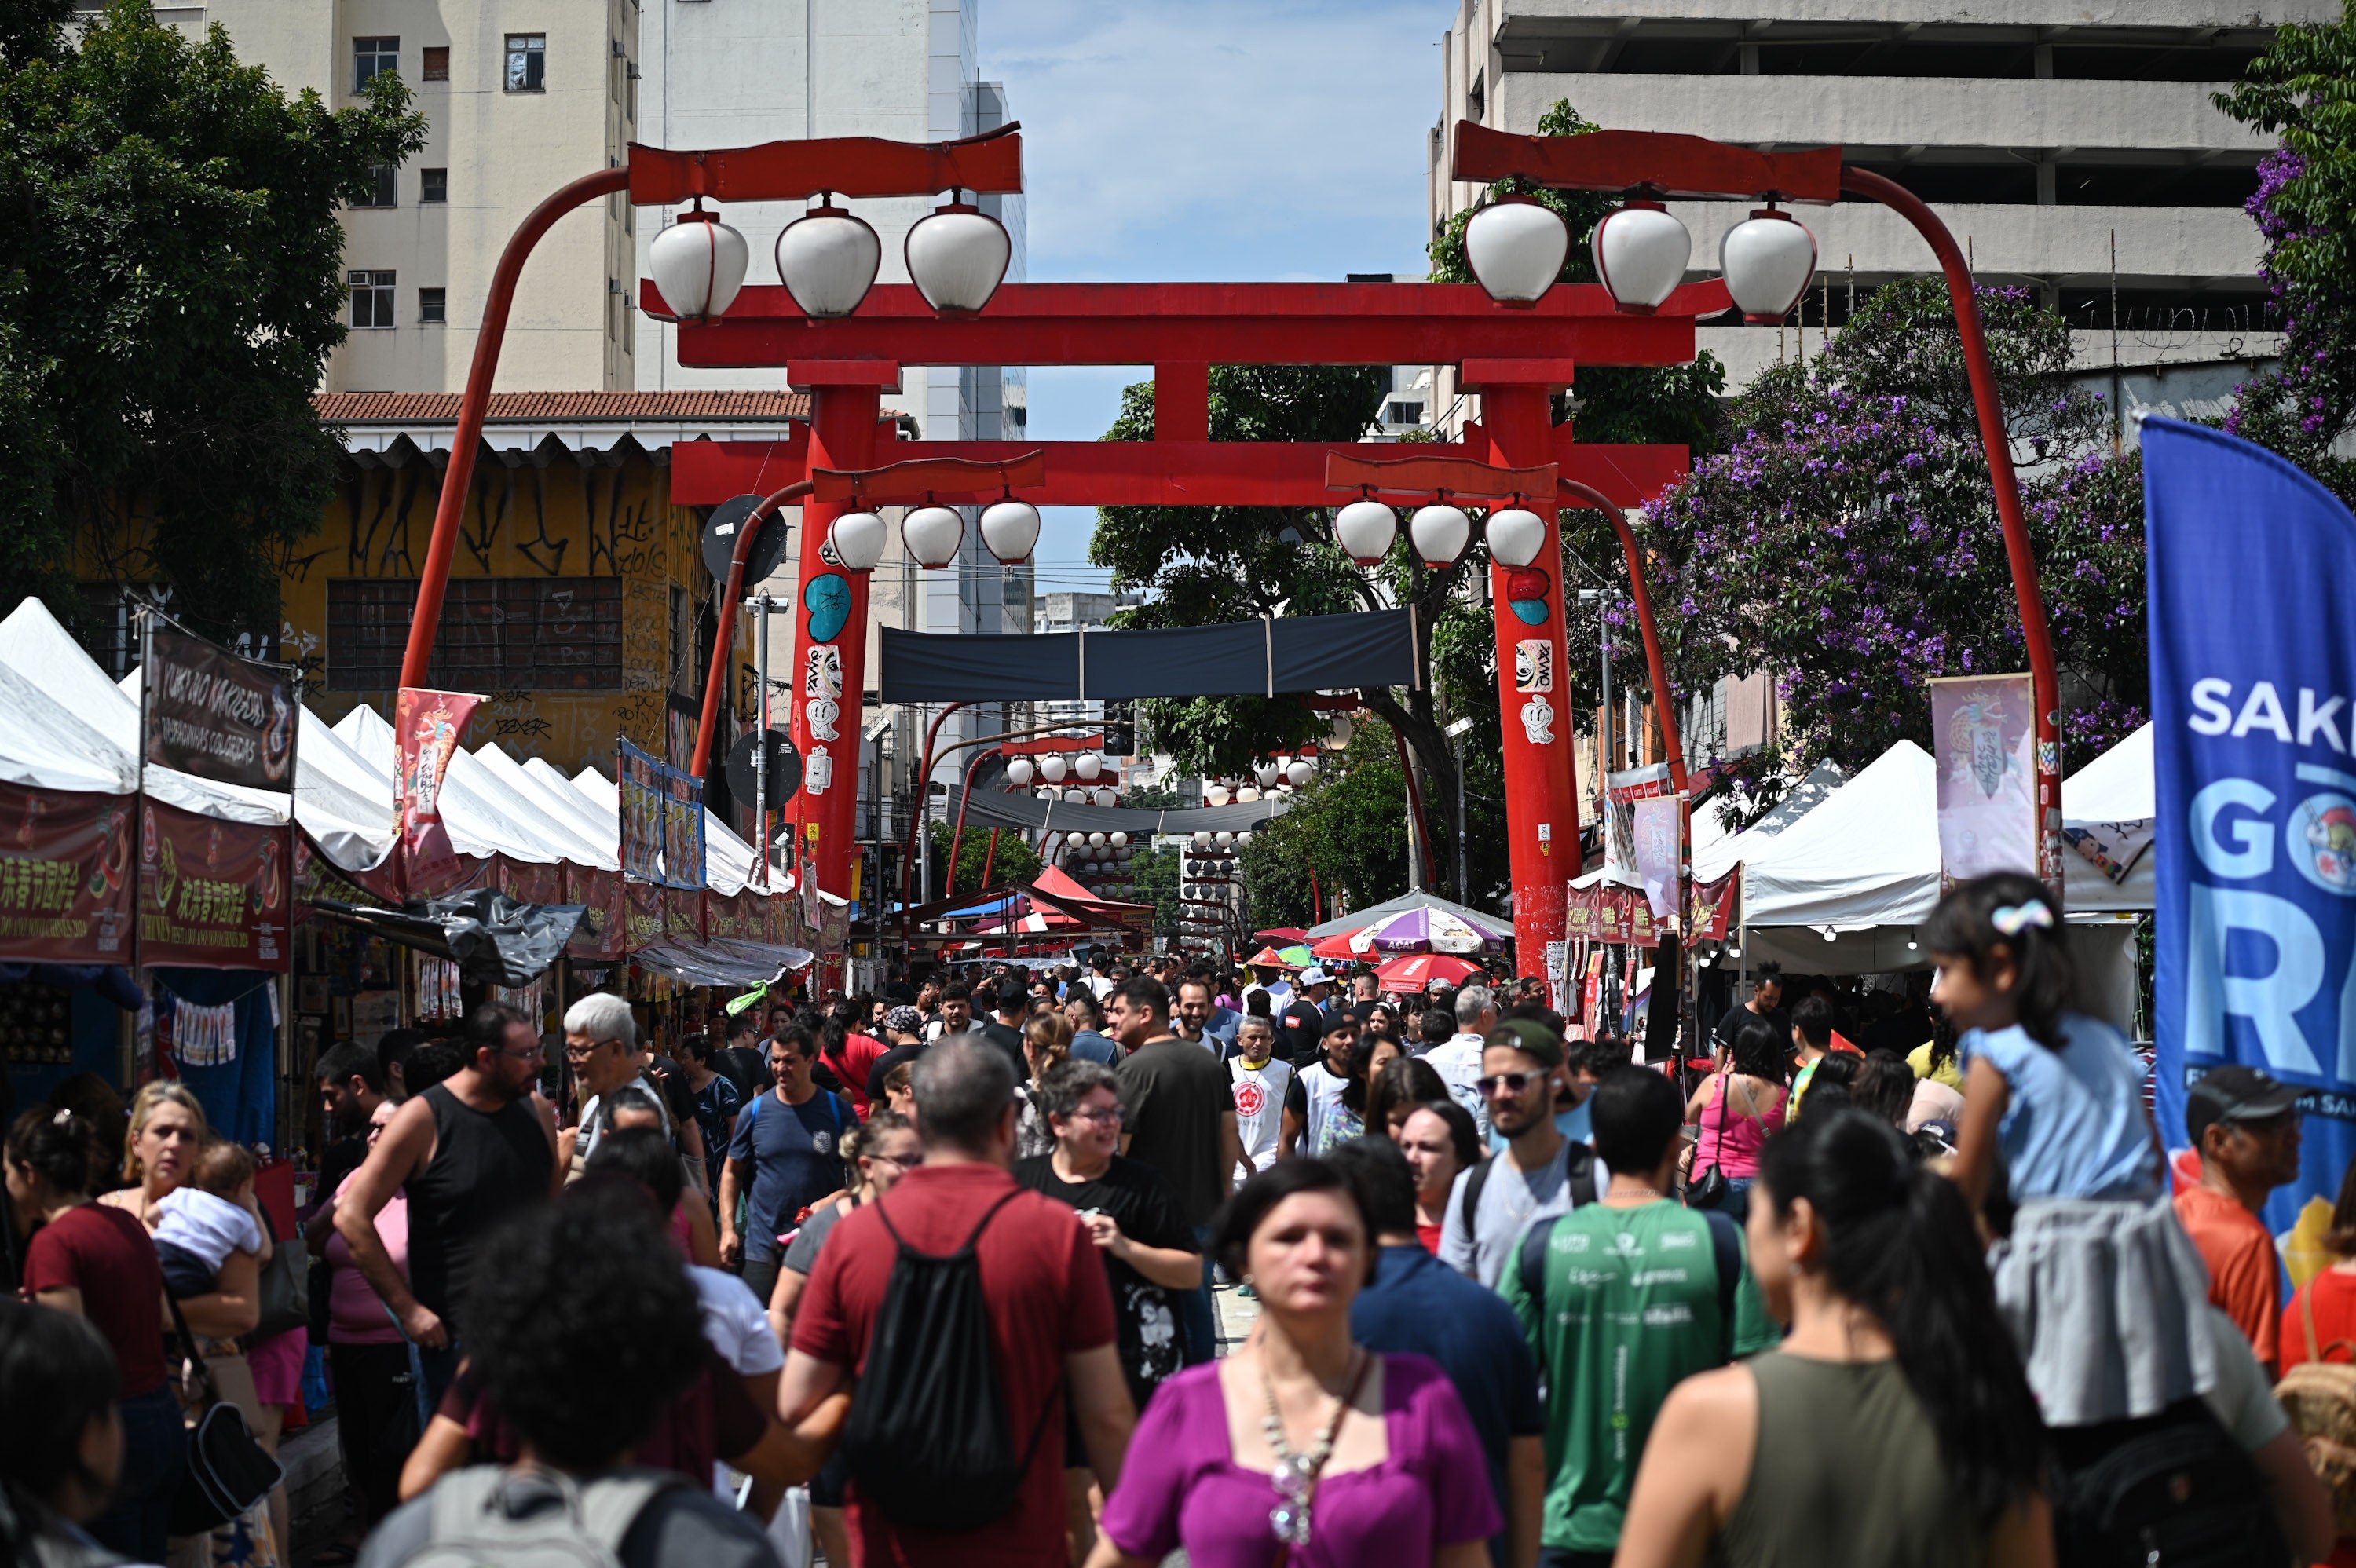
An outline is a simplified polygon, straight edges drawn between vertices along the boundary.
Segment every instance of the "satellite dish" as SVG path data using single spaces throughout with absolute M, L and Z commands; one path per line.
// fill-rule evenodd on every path
M 717 583 L 725 589 L 739 533 L 763 497 L 744 493 L 716 506 L 703 530 L 701 544 L 702 560 Z M 787 542 L 787 530 L 773 513 L 765 524 L 745 563 L 743 584 L 748 586 L 773 576 L 782 563 Z
M 798 792 L 803 778 L 803 759 L 785 730 L 771 728 L 765 732 L 746 733 L 732 744 L 725 763 L 725 774 L 733 798 L 739 804 L 749 807 L 760 793 L 756 769 L 766 768 L 766 805 L 772 809 L 781 806 Z

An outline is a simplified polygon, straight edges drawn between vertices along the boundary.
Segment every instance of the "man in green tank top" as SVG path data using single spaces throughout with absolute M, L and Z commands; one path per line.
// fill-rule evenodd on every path
M 1590 1101 L 1597 1157 L 1612 1175 L 1600 1201 L 1533 1224 L 1500 1279 L 1500 1289 L 1518 1317 L 1549 1390 L 1545 1453 L 1548 1481 L 1541 1535 L 1549 1568 L 1608 1564 L 1618 1544 L 1629 1495 L 1654 1418 L 1671 1388 L 1684 1378 L 1772 1345 L 1778 1336 L 1744 1260 L 1740 1230 L 1723 1215 L 1686 1209 L 1672 1197 L 1684 1105 L 1673 1083 L 1657 1072 L 1628 1066 L 1607 1072 Z

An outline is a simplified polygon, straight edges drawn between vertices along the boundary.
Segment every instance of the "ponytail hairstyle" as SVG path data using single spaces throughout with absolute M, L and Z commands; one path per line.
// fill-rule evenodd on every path
M 87 1195 L 92 1174 L 92 1124 L 63 1109 L 51 1110 L 44 1105 L 21 1112 L 5 1136 L 5 1157 L 10 1163 L 35 1172 L 56 1196 Z
M 2037 1487 L 2045 1460 L 2044 1431 L 2015 1345 L 1997 1308 L 1993 1286 L 1966 1203 L 1952 1181 L 1917 1164 L 1908 1143 L 1889 1122 L 1848 1107 L 1816 1115 L 1812 1090 L 1807 1115 L 1764 1144 L 1758 1185 L 1780 1218 L 1801 1198 L 1808 1199 L 1826 1238 L 1821 1267 L 1834 1293 L 1875 1317 L 1893 1341 L 1901 1371 L 1929 1418 L 1962 1499 L 1984 1531 Z
M 1925 929 L 1924 939 L 1933 953 L 1965 957 L 1983 982 L 1991 984 L 1995 955 L 2000 951 L 2013 958 L 2018 977 L 2009 996 L 2024 1031 L 2040 1044 L 2058 1053 L 2067 1044 L 2058 1019 L 2074 991 L 2075 970 L 2066 946 L 2062 913 L 2046 887 L 2032 877 L 2018 873 L 1998 873 L 1962 882 L 1939 903 Z

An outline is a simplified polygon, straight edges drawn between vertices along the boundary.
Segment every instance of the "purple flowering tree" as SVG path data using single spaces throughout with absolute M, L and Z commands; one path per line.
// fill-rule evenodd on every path
M 1953 313 L 1941 281 L 1914 278 L 1879 289 L 1820 357 L 1767 370 L 1733 404 L 1733 441 L 1646 508 L 1639 531 L 1652 559 L 1653 590 L 1678 688 L 1690 694 L 1720 677 L 1771 670 L 1779 685 L 1795 762 L 1866 764 L 1901 737 L 1928 743 L 1930 677 L 2029 667 Z M 2105 406 L 2066 382 L 2072 355 L 2065 322 L 2018 290 L 1982 290 L 1980 299 L 2023 486 L 2062 679 L 2068 756 L 2083 761 L 2143 721 L 2147 682 L 2139 461 L 2113 456 Z M 1633 627 L 1622 627 L 1616 659 L 1642 670 Z
M 2245 383 L 2226 428 L 2277 451 L 2313 474 L 2347 501 L 2356 505 L 2356 463 L 2344 454 L 2344 439 L 2356 426 L 2356 7 L 2334 24 L 2286 26 L 2233 88 L 2214 96 L 2219 108 L 2235 120 L 2282 137 L 2283 145 L 2260 165 L 2260 186 L 2246 206 L 2266 241 L 2262 269 L 2286 335 L 2283 359 Z

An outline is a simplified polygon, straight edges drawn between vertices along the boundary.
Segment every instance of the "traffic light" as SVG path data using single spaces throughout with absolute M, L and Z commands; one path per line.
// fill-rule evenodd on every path
M 1102 751 L 1107 757 L 1120 758 L 1129 756 L 1136 752 L 1136 720 L 1133 702 L 1124 700 L 1106 703 L 1103 724 Z

